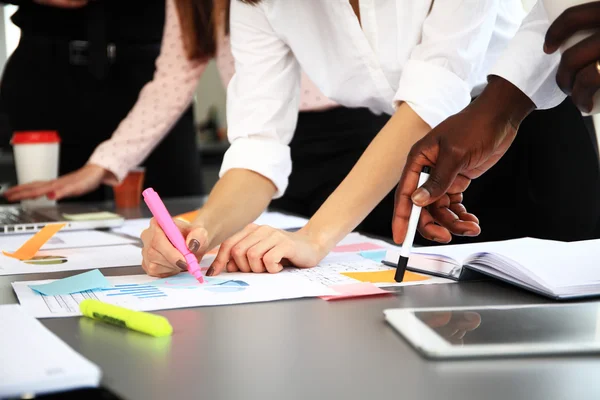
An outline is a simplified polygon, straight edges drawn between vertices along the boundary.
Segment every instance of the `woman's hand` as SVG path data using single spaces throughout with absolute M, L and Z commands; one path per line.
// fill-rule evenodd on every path
M 180 272 L 187 271 L 188 266 L 183 256 L 170 242 L 154 218 L 150 220 L 150 227 L 142 232 L 141 237 L 143 243 L 142 256 L 143 256 L 142 267 L 148 275 L 158 277 L 166 277 L 178 274 Z M 209 248 L 209 243 L 207 230 L 204 227 L 175 219 L 175 223 L 185 237 L 188 248 L 200 261 Z
M 285 265 L 289 263 L 297 267 L 304 268 L 314 267 L 327 253 L 302 229 L 296 232 L 287 232 L 267 226 L 262 226 L 251 224 L 221 244 L 218 254 L 207 272 L 206 276 L 215 276 L 226 270 L 230 272 L 250 272 L 261 273 L 265 272 L 274 273 L 280 272 Z
M 600 59 L 600 31 L 571 47 L 562 54 L 556 78 L 557 84 L 564 93 L 571 96 L 574 102 L 581 111 L 590 112 L 594 106 L 594 95 L 600 88 L 600 71 L 597 63 Z M 600 28 L 600 1 L 596 1 L 569 8 L 562 13 L 552 24 L 546 34 L 544 49 L 546 53 L 553 54 L 567 40 L 576 33 L 581 31 Z
M 31 199 L 46 195 L 50 199 L 55 200 L 59 200 L 63 198 L 79 196 L 90 192 L 96 189 L 104 182 L 116 180 L 111 172 L 99 166 L 91 164 L 88 164 L 78 170 L 53 180 L 47 181 L 38 181 L 26 184 L 16 186 L 7 190 L 4 194 L 8 201 L 17 201 L 27 199 Z

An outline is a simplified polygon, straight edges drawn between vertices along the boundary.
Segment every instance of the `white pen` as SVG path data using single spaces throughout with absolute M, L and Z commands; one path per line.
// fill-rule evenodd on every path
M 421 211 L 421 208 L 413 203 L 409 220 L 409 222 L 405 238 L 403 242 L 397 267 L 394 278 L 395 282 L 402 282 L 404 277 L 409 258 L 416 233 Z M 419 178 L 418 187 L 421 187 L 426 182 L 429 177 L 430 171 L 430 167 L 427 166 L 423 167 Z

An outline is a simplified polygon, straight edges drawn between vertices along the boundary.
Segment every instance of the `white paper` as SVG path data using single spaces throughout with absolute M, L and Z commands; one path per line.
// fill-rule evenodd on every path
M 192 307 L 248 303 L 337 294 L 336 292 L 323 285 L 302 277 L 288 274 L 262 274 L 226 273 L 212 279 L 210 283 L 173 288 L 178 286 L 175 279 L 173 285 L 152 286 L 148 284 L 159 279 L 143 275 L 136 275 L 113 277 L 107 277 L 113 288 L 96 290 L 61 296 L 43 296 L 29 288 L 29 285 L 48 283 L 52 280 L 20 282 L 13 282 L 13 287 L 22 306 L 32 315 L 38 318 L 65 317 L 81 315 L 78 304 L 86 298 L 94 299 L 135 310 L 146 311 Z M 230 285 L 217 285 L 227 281 L 235 281 Z
M 341 274 L 343 272 L 370 272 L 393 269 L 355 254 L 340 253 L 327 256 L 317 267 L 306 269 L 287 268 L 278 274 L 223 273 L 216 277 L 207 277 L 207 284 L 199 285 L 193 280 L 186 280 L 187 273 L 178 275 L 166 281 L 144 275 L 135 275 L 115 277 L 107 277 L 113 288 L 88 291 L 71 295 L 57 296 L 43 296 L 30 289 L 30 285 L 49 283 L 53 280 L 18 282 L 13 282 L 13 287 L 21 304 L 33 315 L 39 318 L 62 317 L 79 315 L 78 303 L 87 298 L 95 299 L 131 309 L 145 311 L 191 307 L 248 303 L 307 297 L 323 296 L 337 294 L 328 287 L 335 285 L 358 283 L 357 281 Z M 433 278 L 424 281 L 398 283 L 381 283 L 376 286 L 401 286 L 446 283 L 453 281 L 440 278 Z M 202 260 L 201 265 L 205 271 L 215 257 L 209 256 Z
M 283 214 L 278 212 L 265 212 L 254 222 L 259 225 L 267 225 L 279 229 L 302 228 L 308 221 L 307 219 Z M 112 229 L 113 232 L 127 235 L 135 238 L 139 238 L 142 232 L 149 227 L 150 222 L 150 218 L 144 218 L 142 219 L 134 219 L 126 220 L 122 226 Z
M 142 261 L 141 248 L 133 245 L 121 245 L 119 246 L 113 246 L 95 247 L 75 249 L 65 249 L 47 250 L 39 251 L 32 260 L 21 261 L 4 255 L 0 253 L 0 276 L 6 275 L 40 273 L 64 271 L 86 270 L 90 269 L 116 267 L 131 266 L 140 266 Z
M 99 368 L 77 353 L 40 323 L 28 314 L 18 305 L 2 305 L 0 309 L 0 320 L 2 324 L 0 331 L 0 398 L 9 397 L 19 397 L 24 393 L 42 394 L 54 391 L 64 391 L 87 387 L 97 387 L 100 381 L 101 373 Z
M 128 238 L 105 232 L 93 230 L 86 230 L 82 231 L 58 232 L 42 246 L 41 250 L 50 250 L 102 246 L 108 246 L 128 244 L 132 244 L 138 242 L 134 239 Z M 17 235 L 5 235 L 0 240 L 0 244 L 1 250 L 13 252 L 19 249 L 25 242 L 31 238 L 35 234 L 21 234 Z
M 254 223 L 258 225 L 266 225 L 270 226 L 274 228 L 281 229 L 302 228 L 308 221 L 308 219 L 294 216 L 287 215 L 277 212 L 264 212 Z
M 149 227 L 150 222 L 151 218 L 145 218 L 141 219 L 133 219 L 125 220 L 124 224 L 117 228 L 113 228 L 112 232 L 123 234 L 136 238 L 140 238 L 142 232 Z

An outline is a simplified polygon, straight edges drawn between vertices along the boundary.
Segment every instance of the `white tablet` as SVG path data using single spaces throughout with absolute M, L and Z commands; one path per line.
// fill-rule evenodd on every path
M 388 309 L 384 311 L 386 320 L 415 348 L 426 357 L 435 359 L 481 357 L 493 357 L 599 353 L 600 349 L 600 303 L 581 303 L 577 304 L 475 307 L 402 309 Z

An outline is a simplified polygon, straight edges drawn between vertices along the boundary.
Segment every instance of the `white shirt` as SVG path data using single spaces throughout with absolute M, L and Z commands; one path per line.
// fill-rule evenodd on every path
M 376 113 L 394 114 L 397 102 L 406 102 L 432 128 L 470 103 L 473 88 L 485 81 L 487 75 L 484 64 L 491 43 L 503 50 L 510 38 L 502 39 L 496 31 L 500 1 L 510 4 L 510 10 L 521 10 L 505 21 L 515 33 L 523 15 L 521 0 L 437 0 L 433 6 L 431 1 L 399 0 L 360 0 L 360 24 L 348 0 L 267 0 L 254 7 L 235 0 L 231 4 L 231 46 L 235 61 L 236 72 L 228 87 L 228 133 L 231 146 L 225 155 L 220 175 L 235 167 L 252 170 L 270 179 L 277 188 L 276 198 L 284 194 L 291 171 L 290 144 L 297 120 L 301 68 L 327 97 L 347 107 L 367 107 Z
M 550 25 L 542 1 L 537 1 L 508 47 L 501 57 L 491 70 L 490 74 L 501 76 L 515 85 L 531 99 L 539 109 L 546 109 L 555 107 L 565 99 L 565 95 L 556 84 L 556 75 L 560 59 L 559 51 L 549 56 L 543 50 L 545 35 Z

